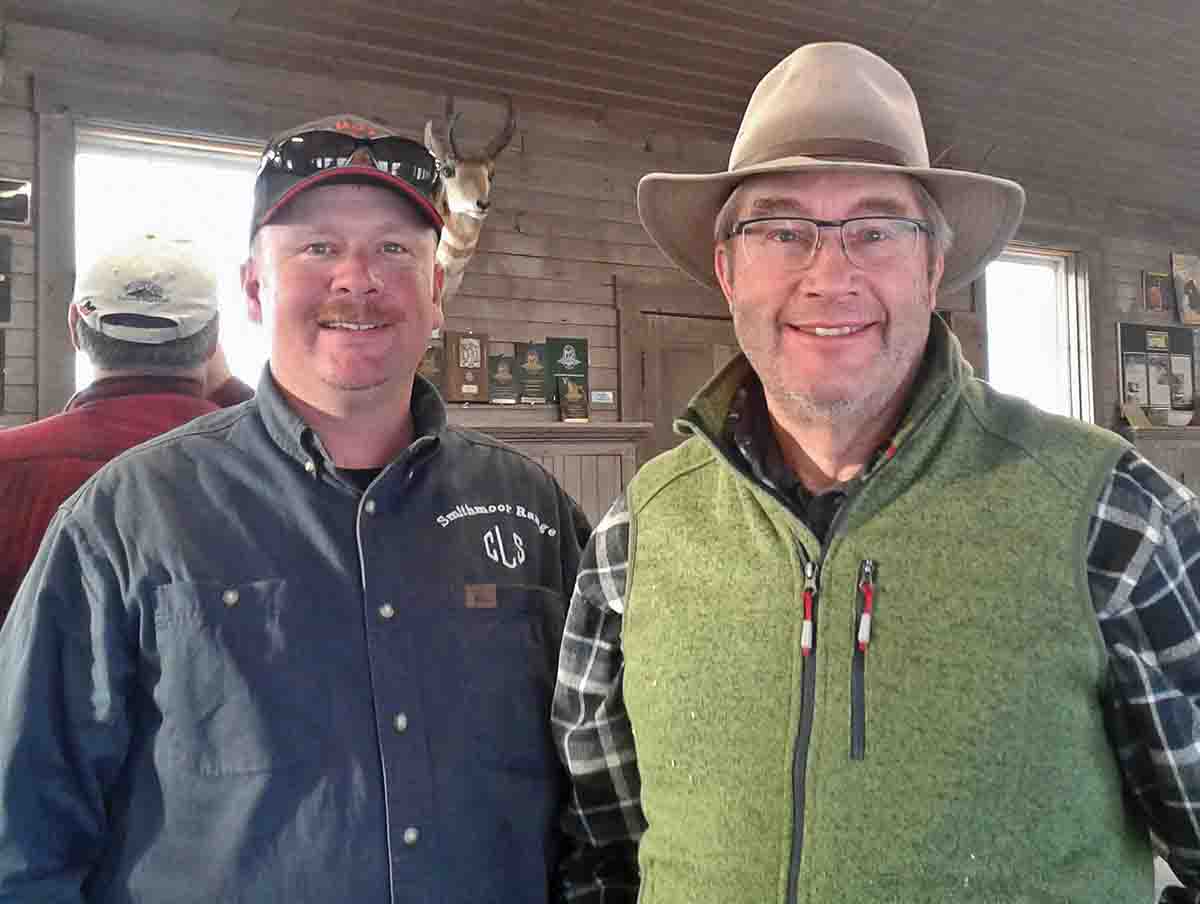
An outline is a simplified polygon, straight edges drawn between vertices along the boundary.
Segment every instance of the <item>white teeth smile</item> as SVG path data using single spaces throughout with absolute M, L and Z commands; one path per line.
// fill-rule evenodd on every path
M 866 328 L 862 326 L 856 327 L 850 326 L 829 328 L 823 327 L 815 327 L 810 330 L 816 335 L 822 337 L 839 337 L 853 334 L 861 331 Z
M 322 324 L 323 327 L 333 329 L 340 329 L 354 331 L 365 331 L 379 328 L 381 324 L 374 324 L 351 322 L 330 322 Z

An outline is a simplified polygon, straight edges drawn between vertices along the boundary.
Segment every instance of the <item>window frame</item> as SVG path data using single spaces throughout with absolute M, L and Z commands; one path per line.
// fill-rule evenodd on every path
M 996 261 L 1019 262 L 1024 259 L 1055 262 L 1055 293 L 1056 317 L 1065 328 L 1067 385 L 1071 418 L 1095 424 L 1090 299 L 1087 258 L 1082 251 L 1016 242 L 1008 245 Z M 976 283 L 975 300 L 986 329 L 988 296 L 986 273 Z M 985 347 L 985 359 L 990 353 L 990 340 Z

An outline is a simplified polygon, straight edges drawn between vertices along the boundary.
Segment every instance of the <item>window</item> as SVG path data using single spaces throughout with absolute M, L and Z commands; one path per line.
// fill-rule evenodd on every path
M 79 128 L 76 161 L 76 272 L 82 275 L 111 244 L 146 233 L 194 241 L 210 260 L 219 280 L 221 341 L 232 372 L 254 387 L 268 352 L 262 330 L 248 321 L 240 287 L 239 268 L 247 253 L 254 178 L 258 159 L 257 146 L 202 141 L 174 135 L 93 126 Z M 92 366 L 85 355 L 76 355 L 76 387 L 87 385 L 92 379 Z
M 987 334 L 987 380 L 1000 391 L 1019 396 L 1047 411 L 1089 421 L 1094 421 L 1091 386 L 1090 322 L 1087 300 L 1086 272 L 1079 254 L 1012 247 L 987 268 L 984 279 Z

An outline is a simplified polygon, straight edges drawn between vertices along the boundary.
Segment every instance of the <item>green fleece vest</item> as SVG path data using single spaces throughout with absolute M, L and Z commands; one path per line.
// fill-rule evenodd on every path
M 714 443 L 733 392 L 748 370 L 743 358 L 734 362 L 694 399 L 686 423 L 696 435 L 644 467 L 629 487 L 632 533 L 623 641 L 625 698 L 636 736 L 648 830 L 641 844 L 642 904 L 765 904 L 786 901 L 796 819 L 803 829 L 794 901 L 810 904 L 960 902 L 1142 902 L 1151 899 L 1153 878 L 1147 838 L 1123 810 L 1118 767 L 1105 735 L 1100 699 L 1107 667 L 1085 574 L 1086 530 L 1103 483 L 1126 445 L 1107 432 L 1039 412 L 974 380 L 952 337 L 936 324 L 923 378 L 895 456 L 880 466 L 851 498 L 825 551 L 773 495 L 732 465 Z M 876 562 L 873 630 L 865 658 L 865 757 L 850 758 L 851 666 L 855 648 L 860 564 Z M 819 564 L 814 655 L 801 656 L 803 567 L 808 559 Z M 795 772 L 804 669 L 816 670 L 811 740 L 799 763 L 804 800 L 797 806 Z

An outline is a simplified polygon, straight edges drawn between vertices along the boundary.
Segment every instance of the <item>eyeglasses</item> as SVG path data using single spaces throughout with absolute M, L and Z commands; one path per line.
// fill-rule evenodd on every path
M 422 144 L 397 136 L 362 138 L 333 130 L 313 130 L 287 137 L 266 150 L 260 163 L 259 177 L 268 169 L 300 179 L 333 168 L 368 164 L 362 161 L 358 149 L 365 149 L 370 165 L 390 175 L 403 179 L 427 197 L 432 197 L 439 182 L 440 175 L 436 159 Z
M 827 228 L 838 229 L 843 253 L 851 264 L 861 269 L 876 269 L 910 256 L 916 251 L 919 234 L 933 235 L 931 227 L 923 221 L 904 217 L 876 216 L 852 218 L 840 221 L 803 218 L 766 217 L 743 220 L 734 224 L 726 238 L 739 237 L 745 258 L 750 263 L 790 270 L 802 270 L 810 267 L 821 244 L 821 230 Z

